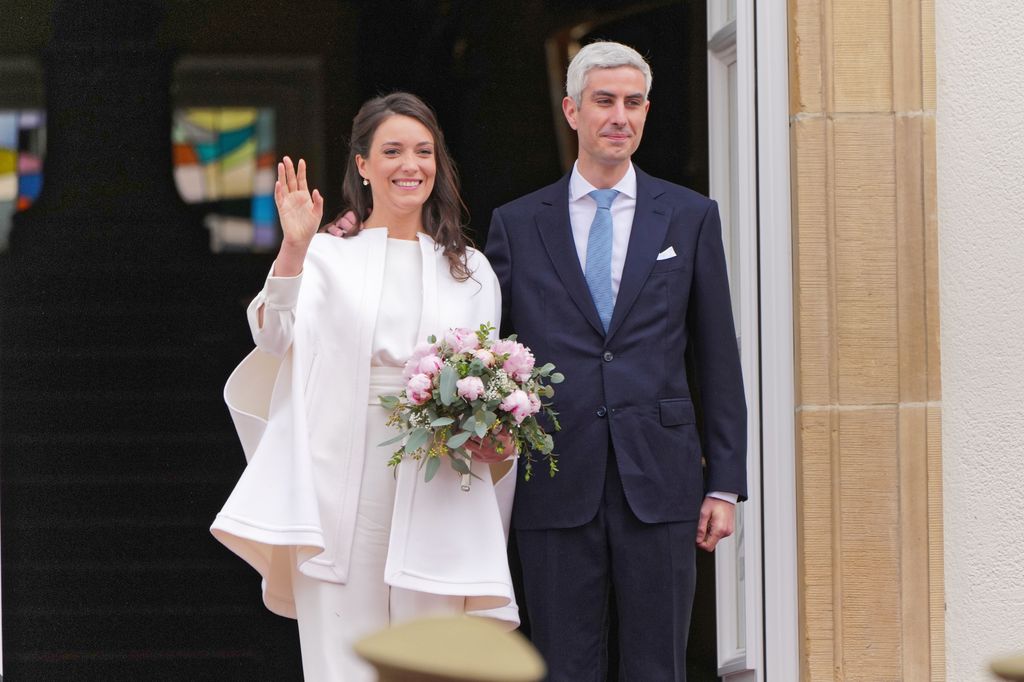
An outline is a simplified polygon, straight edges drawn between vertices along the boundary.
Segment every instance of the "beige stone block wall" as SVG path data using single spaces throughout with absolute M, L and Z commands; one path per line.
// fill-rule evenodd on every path
M 942 540 L 937 232 L 935 203 L 934 28 L 933 0 L 790 0 L 791 102 L 798 425 L 798 528 L 800 587 L 801 671 L 804 680 L 940 680 L 944 678 Z

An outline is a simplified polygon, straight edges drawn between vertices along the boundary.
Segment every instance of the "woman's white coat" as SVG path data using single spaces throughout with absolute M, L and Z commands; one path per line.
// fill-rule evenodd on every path
M 295 617 L 289 557 L 294 556 L 303 575 L 343 584 L 347 580 L 363 466 L 387 466 L 386 461 L 363 461 L 377 443 L 365 443 L 372 341 L 383 282 L 387 228 L 372 228 L 346 239 L 317 234 L 311 244 L 300 276 L 270 277 L 249 308 L 249 319 L 257 348 L 234 370 L 225 388 L 225 397 L 249 464 L 210 529 L 215 537 L 261 573 L 265 606 L 282 616 Z M 447 465 L 431 483 L 424 483 L 413 461 L 400 464 L 385 578 L 394 587 L 467 597 L 467 611 L 496 618 L 515 628 L 518 619 L 505 552 L 516 467 L 493 483 L 490 475 L 474 480 L 470 492 L 461 491 Z M 430 237 L 421 233 L 422 279 L 422 306 L 418 342 L 454 327 L 477 329 L 482 322 L 500 326 L 500 288 L 484 256 L 470 248 L 467 261 L 473 278 L 460 283 L 450 275 L 447 258 Z M 264 323 L 261 329 L 255 315 L 264 305 Z

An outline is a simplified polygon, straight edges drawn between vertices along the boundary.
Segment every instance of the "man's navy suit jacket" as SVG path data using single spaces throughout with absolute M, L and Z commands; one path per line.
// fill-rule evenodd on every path
M 515 332 L 540 363 L 552 362 L 567 379 L 556 387 L 554 402 L 563 430 L 553 434 L 560 472 L 550 479 L 544 461 L 537 464 L 533 480 L 518 484 L 512 519 L 517 529 L 571 528 L 593 520 L 603 495 L 609 447 L 613 447 L 627 501 L 639 520 L 649 523 L 696 520 L 705 491 L 733 492 L 746 499 L 746 410 L 717 203 L 695 192 L 637 171 L 637 194 L 635 215 L 614 312 L 606 335 L 586 284 L 572 234 L 568 209 L 569 177 L 494 210 L 485 252 L 500 282 L 503 298 L 502 333 Z M 699 436 L 683 355 L 690 346 L 703 416 L 703 444 Z M 676 256 L 657 260 L 671 246 Z

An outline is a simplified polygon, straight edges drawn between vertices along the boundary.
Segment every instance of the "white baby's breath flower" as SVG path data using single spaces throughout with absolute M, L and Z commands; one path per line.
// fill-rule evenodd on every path
M 502 369 L 500 369 L 495 372 L 492 384 L 497 389 L 502 397 L 519 388 L 518 383 Z

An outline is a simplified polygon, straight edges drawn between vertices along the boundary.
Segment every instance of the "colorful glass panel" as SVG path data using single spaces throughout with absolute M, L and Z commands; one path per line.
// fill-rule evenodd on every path
M 30 206 L 39 195 L 42 185 L 43 160 L 45 152 L 45 116 L 42 110 L 29 109 L 25 110 L 0 110 L 0 250 L 6 248 L 11 228 L 13 214 Z
M 276 153 L 274 111 L 268 108 L 181 108 L 175 111 L 172 133 L 174 173 L 179 192 L 186 202 L 210 204 L 213 210 L 206 220 L 211 232 L 211 244 L 214 251 L 237 250 L 267 250 L 277 246 L 278 234 L 273 198 Z

